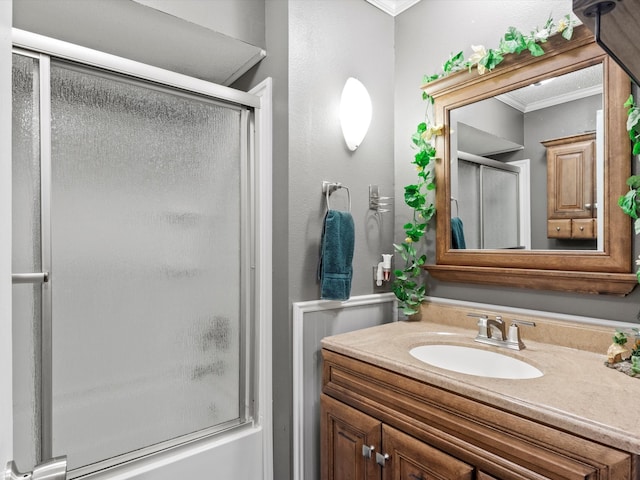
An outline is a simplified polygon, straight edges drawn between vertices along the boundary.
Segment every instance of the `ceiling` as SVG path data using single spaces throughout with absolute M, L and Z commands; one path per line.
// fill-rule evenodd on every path
M 496 98 L 524 113 L 556 105 L 602 93 L 603 75 L 602 65 L 598 64 L 590 67 L 559 76 L 518 89 L 497 97 Z

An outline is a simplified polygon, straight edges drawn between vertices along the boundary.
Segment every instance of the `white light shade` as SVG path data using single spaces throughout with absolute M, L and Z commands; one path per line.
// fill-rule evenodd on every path
M 370 125 L 372 116 L 372 106 L 370 97 L 367 90 L 361 82 L 351 76 L 346 82 L 342 92 L 340 107 L 340 120 L 343 133 L 347 147 L 352 151 L 356 150 L 364 139 Z

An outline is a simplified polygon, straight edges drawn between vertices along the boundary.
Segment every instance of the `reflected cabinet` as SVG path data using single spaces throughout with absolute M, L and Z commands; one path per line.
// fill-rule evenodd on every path
M 597 210 L 595 185 L 596 167 L 595 133 L 586 133 L 542 142 L 547 150 L 547 207 L 548 211 L 547 234 L 548 238 L 569 239 L 597 239 Z

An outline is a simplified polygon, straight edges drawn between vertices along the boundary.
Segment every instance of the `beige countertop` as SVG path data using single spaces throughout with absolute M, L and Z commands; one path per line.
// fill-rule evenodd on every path
M 636 411 L 640 399 L 640 379 L 630 377 L 604 365 L 606 355 L 582 350 L 528 340 L 523 330 L 523 340 L 528 348 L 518 351 L 482 345 L 473 341 L 477 332 L 473 330 L 423 321 L 419 322 L 397 322 L 325 338 L 321 341 L 323 348 L 340 353 L 477 400 L 631 453 L 640 454 L 640 414 Z M 427 365 L 410 355 L 409 350 L 413 347 L 432 343 L 445 343 L 491 350 L 523 360 L 541 370 L 545 374 L 539 378 L 513 380 L 481 377 L 458 373 Z

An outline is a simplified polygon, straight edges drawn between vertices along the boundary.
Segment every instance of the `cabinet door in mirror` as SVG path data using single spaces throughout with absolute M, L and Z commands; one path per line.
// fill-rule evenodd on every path
M 434 100 L 434 122 L 444 124 L 444 135 L 437 137 L 436 192 L 437 221 L 436 240 L 436 264 L 424 267 L 438 280 L 589 293 L 628 294 L 637 283 L 631 260 L 631 221 L 617 205 L 617 199 L 627 191 L 626 180 L 631 173 L 631 157 L 624 104 L 631 91 L 630 78 L 601 50 L 586 27 L 578 26 L 570 42 L 556 35 L 543 44 L 545 55 L 533 57 L 527 53 L 506 56 L 504 62 L 490 72 L 480 75 L 475 70 L 459 72 L 427 84 L 423 88 Z

